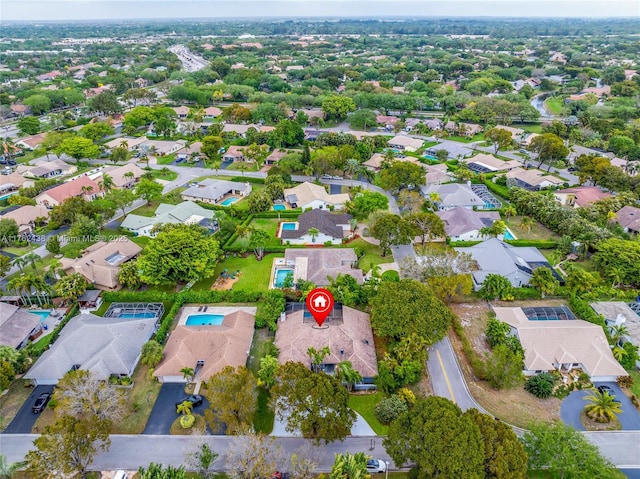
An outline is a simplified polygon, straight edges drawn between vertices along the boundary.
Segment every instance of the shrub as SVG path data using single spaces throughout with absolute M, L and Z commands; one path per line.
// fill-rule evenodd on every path
M 620 387 L 629 388 L 634 385 L 634 381 L 632 376 L 621 376 L 617 378 L 617 382 Z
M 543 399 L 549 398 L 553 393 L 555 381 L 554 377 L 548 373 L 544 372 L 542 373 L 528 378 L 524 386 L 525 390 L 537 397 Z
M 191 428 L 194 425 L 195 421 L 195 416 L 191 414 L 187 414 L 189 415 L 183 415 L 180 419 L 180 425 L 185 429 Z
M 388 424 L 400 415 L 404 413 L 408 412 L 408 406 L 401 398 L 395 395 L 383 399 L 375 406 L 374 413 L 377 419 L 383 424 Z
M 510 330 L 510 326 L 494 317 L 490 317 L 488 321 L 485 333 L 487 338 L 487 341 L 492 348 L 500 344 L 504 344 L 507 336 Z
M 382 281 L 389 281 L 398 282 L 400 279 L 399 274 L 397 271 L 393 270 L 389 270 L 382 273 L 381 278 Z

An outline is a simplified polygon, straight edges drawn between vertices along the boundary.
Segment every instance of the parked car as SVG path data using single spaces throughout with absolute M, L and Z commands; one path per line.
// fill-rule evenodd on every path
M 43 411 L 46 406 L 51 398 L 51 393 L 47 392 L 40 394 L 34 403 L 32 407 L 32 411 L 35 415 Z
M 372 458 L 367 461 L 367 465 L 366 466 L 367 472 L 374 473 L 381 473 L 386 471 L 387 465 L 386 467 L 386 462 L 380 459 L 374 459 Z
M 612 397 L 615 402 L 620 402 L 616 397 L 616 395 L 612 388 L 606 385 L 601 385 L 597 387 L 597 389 L 601 394 L 607 393 Z
M 571 172 L 575 172 L 576 170 L 576 168 L 572 166 L 570 167 L 569 168 L 568 166 L 567 171 Z
M 12 159 L 8 159 L 7 162 L 8 165 L 13 166 L 17 165 L 16 161 Z
M 528 155 L 529 153 L 529 151 L 525 149 L 519 149 L 519 152 L 523 154 Z
M 285 472 L 275 471 L 271 477 L 271 479 L 290 479 L 290 474 Z
M 193 407 L 197 407 L 203 403 L 203 397 L 200 395 L 190 395 L 175 403 L 176 409 L 181 404 L 186 401 L 191 402 Z

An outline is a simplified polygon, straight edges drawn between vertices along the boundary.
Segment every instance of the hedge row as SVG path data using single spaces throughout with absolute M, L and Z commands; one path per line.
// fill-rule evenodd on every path
M 505 186 L 502 186 L 492 182 L 491 180 L 486 180 L 484 183 L 488 189 L 492 192 L 496 194 L 504 199 L 508 199 L 509 197 L 509 188 Z
M 295 209 L 291 209 L 280 211 L 270 211 L 252 214 L 254 218 L 297 218 L 303 211 L 299 208 Z
M 233 176 L 235 177 L 231 177 L 230 181 L 243 183 L 264 184 L 265 182 L 264 178 L 257 178 L 241 176 Z
M 581 319 L 601 326 L 605 329 L 605 334 L 608 334 L 604 317 L 593 310 L 588 301 L 582 299 L 573 295 L 569 297 L 569 303 L 570 309 Z
M 524 239 L 520 240 L 516 239 L 514 240 L 505 240 L 505 242 L 513 246 L 524 247 L 534 247 L 542 249 L 553 249 L 557 247 L 557 241 L 551 240 L 536 240 Z
M 238 236 L 239 235 L 235 232 L 223 243 L 225 244 L 221 244 L 221 248 L 225 251 L 229 251 L 229 247 L 237 240 Z M 252 220 L 254 216 L 254 215 L 250 214 L 238 225 L 241 226 L 248 226 L 248 225 Z
M 482 360 L 472 346 L 457 315 L 453 314 L 452 325 L 455 332 L 462 344 L 463 350 L 476 377 L 483 380 L 486 379 L 484 364 Z

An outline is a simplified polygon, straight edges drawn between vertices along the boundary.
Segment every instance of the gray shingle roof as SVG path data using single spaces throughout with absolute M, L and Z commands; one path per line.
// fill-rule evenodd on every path
M 349 224 L 353 216 L 346 214 L 334 214 L 325 210 L 315 209 L 304 213 L 298 217 L 298 230 L 283 230 L 281 233 L 281 239 L 296 239 L 301 237 L 308 233 L 309 229 L 314 228 L 318 229 L 320 233 L 323 233 L 334 238 L 344 238 L 344 230 L 338 225 Z

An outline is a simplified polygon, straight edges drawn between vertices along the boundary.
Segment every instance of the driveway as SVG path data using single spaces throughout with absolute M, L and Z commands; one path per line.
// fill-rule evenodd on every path
M 54 386 L 36 386 L 20 409 L 15 417 L 3 432 L 5 434 L 30 434 L 39 414 L 34 414 L 31 409 L 37 397 L 44 392 L 53 392 Z
M 571 393 L 562 403 L 560 412 L 561 418 L 564 422 L 577 430 L 585 430 L 580 421 L 580 414 L 587 402 L 583 398 L 589 394 L 589 390 L 583 390 Z M 616 383 L 609 382 L 607 383 L 596 383 L 595 386 L 606 385 L 610 387 L 620 402 L 622 409 L 622 413 L 618 415 L 622 430 L 640 430 L 640 414 L 633 405 L 629 399 L 622 391 Z
M 168 435 L 172 424 L 178 416 L 175 404 L 186 396 L 184 389 L 185 385 L 181 383 L 166 383 L 162 385 L 160 392 L 152 410 L 148 421 L 142 434 L 157 435 Z M 193 409 L 193 412 L 202 415 L 209 405 L 208 401 L 204 398 L 203 404 Z

